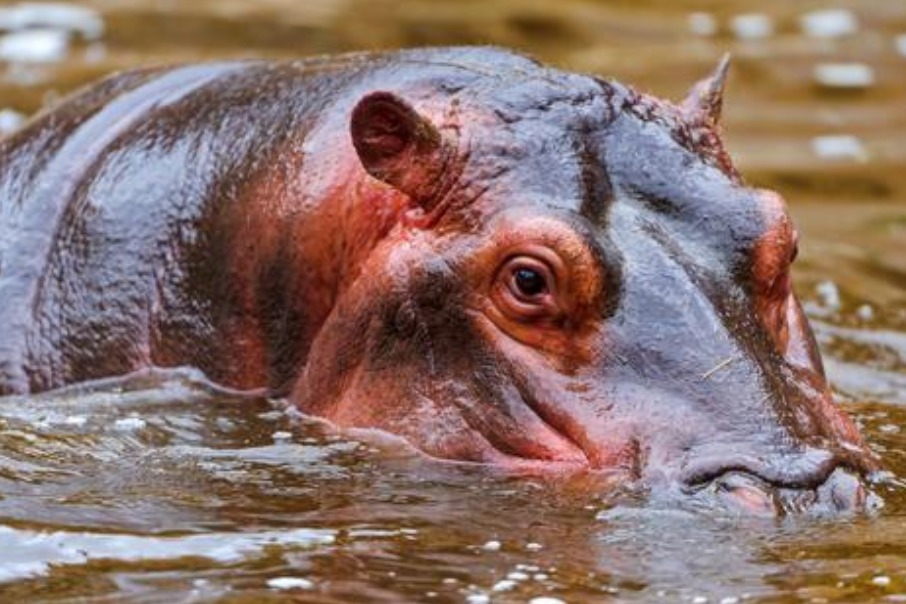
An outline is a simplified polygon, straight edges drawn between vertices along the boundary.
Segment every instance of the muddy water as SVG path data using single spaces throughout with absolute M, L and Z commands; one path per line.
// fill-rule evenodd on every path
M 833 3 L 843 13 L 814 13 L 830 3 L 770 0 L 590 2 L 291 0 L 196 0 L 190 1 L 96 0 L 79 4 L 89 12 L 50 10 L 0 14 L 0 28 L 44 23 L 45 34 L 26 29 L 17 46 L 0 37 L 0 129 L 55 102 L 64 93 L 114 69 L 228 56 L 286 56 L 401 45 L 492 42 L 517 47 L 569 68 L 605 74 L 675 99 L 727 49 L 736 59 L 725 110 L 728 144 L 752 182 L 779 188 L 791 202 L 803 239 L 797 284 L 824 349 L 831 378 L 843 405 L 857 417 L 891 473 L 887 484 L 877 487 L 887 505 L 873 517 L 757 519 L 707 515 L 668 506 L 587 478 L 502 477 L 471 466 L 426 462 L 397 443 L 332 433 L 328 427 L 286 412 L 280 402 L 243 397 L 219 390 L 191 372 L 151 375 L 43 397 L 0 400 L 0 601 L 181 602 L 207 601 L 524 602 L 543 597 L 569 602 L 628 601 L 739 602 L 905 601 L 906 593 L 906 442 L 906 37 L 906 3 L 885 0 Z

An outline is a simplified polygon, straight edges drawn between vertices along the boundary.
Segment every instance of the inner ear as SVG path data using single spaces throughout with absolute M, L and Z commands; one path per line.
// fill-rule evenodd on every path
M 351 116 L 350 129 L 352 141 L 363 167 L 371 176 L 388 184 L 407 195 L 426 209 L 430 207 L 444 169 L 446 146 L 439 130 L 429 119 L 421 115 L 404 100 L 390 92 L 374 92 L 363 97 L 354 108 Z

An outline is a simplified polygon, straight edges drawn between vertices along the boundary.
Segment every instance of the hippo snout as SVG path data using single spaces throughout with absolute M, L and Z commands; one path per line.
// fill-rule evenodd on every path
M 863 479 L 851 470 L 839 466 L 830 474 L 825 481 L 814 488 L 792 488 L 773 485 L 754 475 L 737 472 L 728 473 L 714 481 L 712 488 L 719 502 L 729 508 L 756 515 L 778 516 L 803 513 L 817 515 L 864 512 L 878 507 L 880 499 L 868 489 Z
M 880 507 L 883 501 L 867 486 L 871 475 L 866 468 L 854 467 L 830 454 L 823 455 L 810 453 L 793 462 L 787 462 L 782 466 L 757 462 L 753 460 L 736 460 L 718 465 L 706 460 L 692 465 L 683 480 L 684 490 L 698 501 L 746 514 L 769 516 L 780 516 L 791 514 L 827 515 L 866 512 Z

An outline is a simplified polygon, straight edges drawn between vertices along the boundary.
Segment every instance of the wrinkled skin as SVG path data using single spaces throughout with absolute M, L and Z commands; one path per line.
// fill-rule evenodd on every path
M 220 383 L 237 388 L 261 387 L 343 427 L 376 428 L 398 435 L 433 457 L 510 466 L 611 471 L 632 481 L 762 514 L 805 509 L 859 510 L 868 496 L 861 478 L 878 468 L 852 422 L 832 403 L 813 336 L 791 288 L 789 273 L 798 238 L 779 195 L 746 187 L 723 149 L 718 126 L 725 62 L 678 107 L 617 84 L 555 70 L 502 50 L 463 48 L 347 56 L 292 63 L 245 62 L 142 71 L 115 77 L 74 96 L 0 145 L 0 393 L 28 393 L 147 367 L 196 366 Z

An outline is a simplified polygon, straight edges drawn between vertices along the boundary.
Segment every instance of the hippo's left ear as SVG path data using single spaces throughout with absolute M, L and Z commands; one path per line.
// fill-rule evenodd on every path
M 363 166 L 370 175 L 392 186 L 407 195 L 424 208 L 429 209 L 439 187 L 439 183 L 450 148 L 436 126 L 396 95 L 388 92 L 376 92 L 367 95 L 358 102 L 352 113 L 350 127 L 352 141 Z
M 688 94 L 681 107 L 690 123 L 710 127 L 716 127 L 721 116 L 724 87 L 730 62 L 730 56 L 728 52 L 723 56 L 718 65 L 711 75 L 695 84 Z

